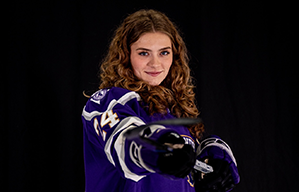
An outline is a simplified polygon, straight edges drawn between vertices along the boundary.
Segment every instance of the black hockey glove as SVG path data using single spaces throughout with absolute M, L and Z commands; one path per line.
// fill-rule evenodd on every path
M 207 165 L 208 164 L 212 166 L 214 171 L 212 173 L 204 174 L 200 172 L 196 171 L 194 175 L 195 184 L 195 188 L 196 192 L 225 192 L 230 191 L 240 182 L 240 178 L 238 172 L 236 161 L 230 148 L 222 139 L 217 136 L 210 136 L 201 142 L 199 154 L 198 159 L 202 161 L 207 161 Z
M 196 156 L 194 150 L 192 146 L 185 143 L 184 139 L 178 134 L 175 132 L 169 132 L 159 137 L 158 142 L 165 145 L 170 147 L 173 151 L 162 152 L 160 153 L 158 158 L 157 165 L 161 172 L 168 175 L 172 175 L 179 178 L 183 178 L 185 177 L 190 173 L 194 166 L 195 162 L 195 158 Z
M 229 169 L 229 164 L 225 161 L 217 159 L 209 159 L 208 164 L 212 166 L 214 170 L 214 172 L 213 173 L 209 173 L 205 175 L 199 172 L 196 173 L 194 179 L 196 180 L 195 187 L 196 192 L 226 192 L 231 190 L 235 187 L 235 183 L 233 182 L 232 175 Z

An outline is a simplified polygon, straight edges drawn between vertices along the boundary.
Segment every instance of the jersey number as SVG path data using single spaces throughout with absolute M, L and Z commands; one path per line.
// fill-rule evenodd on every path
M 101 129 L 107 124 L 111 127 L 109 128 L 111 128 L 119 122 L 119 119 L 116 113 L 112 113 L 114 112 L 111 110 L 110 111 L 106 111 L 103 113 L 102 114 L 100 122 L 100 125 L 97 118 L 94 119 L 94 127 L 96 132 L 99 137 L 100 133 L 102 137 L 105 142 L 106 133 L 107 132 Z

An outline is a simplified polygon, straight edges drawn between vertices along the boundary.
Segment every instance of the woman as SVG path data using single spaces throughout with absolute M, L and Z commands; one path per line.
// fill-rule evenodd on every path
M 101 81 L 98 91 L 92 95 L 83 110 L 82 117 L 84 128 L 84 149 L 86 180 L 86 192 L 93 191 L 132 191 L 136 192 L 155 191 L 187 192 L 192 191 L 207 191 L 213 189 L 222 190 L 230 190 L 239 180 L 236 163 L 230 149 L 220 138 L 215 136 L 209 137 L 200 145 L 196 141 L 201 139 L 204 129 L 201 123 L 187 127 L 181 126 L 171 126 L 153 125 L 141 131 L 140 137 L 149 139 L 158 145 L 165 146 L 162 150 L 151 145 L 138 138 L 128 139 L 126 133 L 135 129 L 139 126 L 160 120 L 186 117 L 195 119 L 199 114 L 195 104 L 195 97 L 191 80 L 186 47 L 174 24 L 163 13 L 152 10 L 140 10 L 128 16 L 116 31 L 107 55 L 101 65 L 100 77 Z M 196 159 L 205 161 L 215 167 L 214 172 L 205 175 L 197 171 L 192 171 Z

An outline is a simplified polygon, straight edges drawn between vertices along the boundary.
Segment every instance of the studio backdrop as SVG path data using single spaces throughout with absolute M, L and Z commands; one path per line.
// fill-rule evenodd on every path
M 7 13 L 4 18 L 8 24 L 8 34 L 2 37 L 8 42 L 8 47 L 4 46 L 6 62 L 2 62 L 1 117 L 1 188 L 11 191 L 84 191 L 83 131 L 81 120 L 81 112 L 87 100 L 83 95 L 83 90 L 90 94 L 97 89 L 98 83 L 97 74 L 100 62 L 106 53 L 111 38 L 115 29 L 127 15 L 141 9 L 155 9 L 165 13 L 179 28 L 188 48 L 190 59 L 190 65 L 196 86 L 197 105 L 201 112 L 201 117 L 204 121 L 207 133 L 219 135 L 230 145 L 237 160 L 241 181 L 234 191 L 239 192 L 277 192 L 286 191 L 290 192 L 298 190 L 298 119 L 298 98 L 294 95 L 298 91 L 297 76 L 297 63 L 294 59 L 295 17 L 292 5 L 283 2 L 241 1 L 158 1 L 137 3 L 133 1 L 63 1 L 11 1 L 3 7 Z

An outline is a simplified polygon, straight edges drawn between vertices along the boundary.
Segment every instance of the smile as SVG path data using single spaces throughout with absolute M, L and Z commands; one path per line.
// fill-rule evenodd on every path
M 155 77 L 162 73 L 163 72 L 144 72 L 147 74 L 153 77 Z

